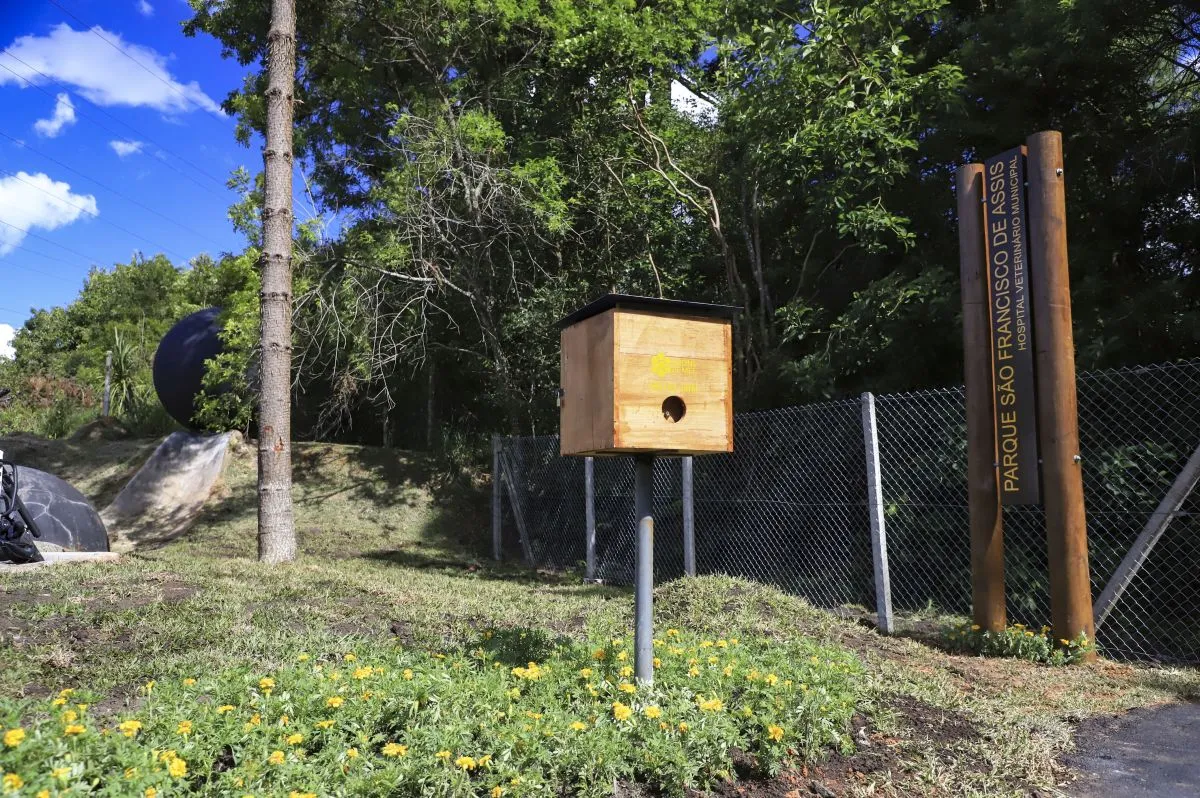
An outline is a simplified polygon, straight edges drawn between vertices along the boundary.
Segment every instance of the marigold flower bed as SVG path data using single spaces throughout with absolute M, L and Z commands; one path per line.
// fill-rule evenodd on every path
M 68 689 L 50 701 L 22 702 L 0 699 L 2 790 L 41 798 L 89 792 L 154 797 L 187 794 L 270 796 L 367 795 L 491 796 L 611 795 L 614 781 L 633 781 L 677 795 L 731 777 L 730 747 L 752 754 L 769 774 L 792 762 L 816 756 L 827 746 L 845 747 L 859 665 L 850 654 L 802 641 L 706 639 L 668 628 L 655 643 L 655 683 L 647 687 L 632 680 L 632 639 L 552 640 L 536 630 L 486 631 L 473 649 L 447 653 L 364 645 L 354 651 L 299 653 L 291 664 L 256 673 L 238 669 L 146 684 L 137 712 L 102 719 L 88 713 L 97 697 Z

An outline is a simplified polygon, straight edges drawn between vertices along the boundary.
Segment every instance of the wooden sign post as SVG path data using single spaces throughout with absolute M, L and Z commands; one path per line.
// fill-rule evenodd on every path
M 1093 638 L 1085 514 L 1080 461 L 1065 224 L 1065 196 L 1060 133 L 1051 130 L 1030 136 L 1027 144 L 957 171 L 961 283 L 963 310 L 973 611 L 975 623 L 992 632 L 1005 628 L 1002 506 L 1044 503 L 1046 519 L 1052 623 L 1055 639 Z
M 560 452 L 564 455 L 601 456 L 627 454 L 635 457 L 635 520 L 637 526 L 635 580 L 635 672 L 638 682 L 653 682 L 653 466 L 656 455 L 691 455 L 732 451 L 732 307 L 611 294 L 593 302 L 558 322 L 561 329 Z

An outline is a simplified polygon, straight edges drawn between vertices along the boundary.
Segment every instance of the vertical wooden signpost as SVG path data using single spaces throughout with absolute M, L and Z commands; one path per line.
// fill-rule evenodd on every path
M 959 169 L 957 179 L 961 281 L 963 309 L 973 612 L 976 625 L 995 632 L 1006 626 L 1003 553 L 1003 506 L 1042 504 L 1045 509 L 1052 622 L 1055 639 L 1094 638 L 1079 444 L 1066 240 L 1064 176 L 1060 133 L 1050 130 L 1030 136 L 1025 145 Z

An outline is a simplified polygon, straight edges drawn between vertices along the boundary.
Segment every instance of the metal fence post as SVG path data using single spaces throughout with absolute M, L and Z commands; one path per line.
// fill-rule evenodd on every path
M 695 459 L 691 456 L 684 456 L 682 460 L 682 506 L 684 571 L 687 576 L 696 576 L 696 560 L 694 514 L 693 469 Z
M 501 461 L 500 453 L 501 447 L 501 437 L 495 433 L 492 437 L 493 459 L 492 484 L 492 536 L 493 558 L 499 562 L 502 558 L 502 524 Z
M 875 399 L 872 393 L 862 393 L 862 420 L 867 472 L 867 505 L 870 522 L 878 628 L 886 634 L 893 633 L 893 620 L 884 513 L 883 506 L 880 463 L 876 420 Z
M 584 499 L 586 538 L 586 562 L 585 579 L 590 580 L 596 579 L 596 539 L 595 516 L 594 469 L 594 457 L 584 457 Z

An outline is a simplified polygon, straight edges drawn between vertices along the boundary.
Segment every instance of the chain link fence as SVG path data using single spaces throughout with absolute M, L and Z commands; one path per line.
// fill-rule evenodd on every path
M 1115 658 L 1184 663 L 1200 663 L 1200 513 L 1200 497 L 1192 491 L 1200 463 L 1200 359 L 1178 363 L 1081 373 L 1077 383 L 1093 598 L 1111 601 L 1096 628 L 1104 654 Z M 862 402 L 847 400 L 736 415 L 734 453 L 694 458 L 692 478 L 696 572 L 738 575 L 778 586 L 822 606 L 876 605 Z M 964 394 L 960 387 L 877 396 L 874 400 L 891 604 L 897 612 L 971 612 Z M 496 439 L 497 485 L 506 500 L 494 522 L 508 551 L 520 551 L 530 564 L 555 569 L 587 568 L 586 471 L 592 468 L 594 525 L 593 577 L 618 584 L 632 582 L 634 557 L 633 458 L 559 457 L 557 436 Z M 1049 621 L 1049 602 L 1044 517 L 1040 507 L 1010 507 L 1004 512 L 1006 579 L 1010 619 L 1035 627 Z M 684 574 L 685 512 L 681 458 L 657 458 L 655 465 L 655 569 L 659 580 Z M 1168 495 L 1183 499 L 1161 506 Z

